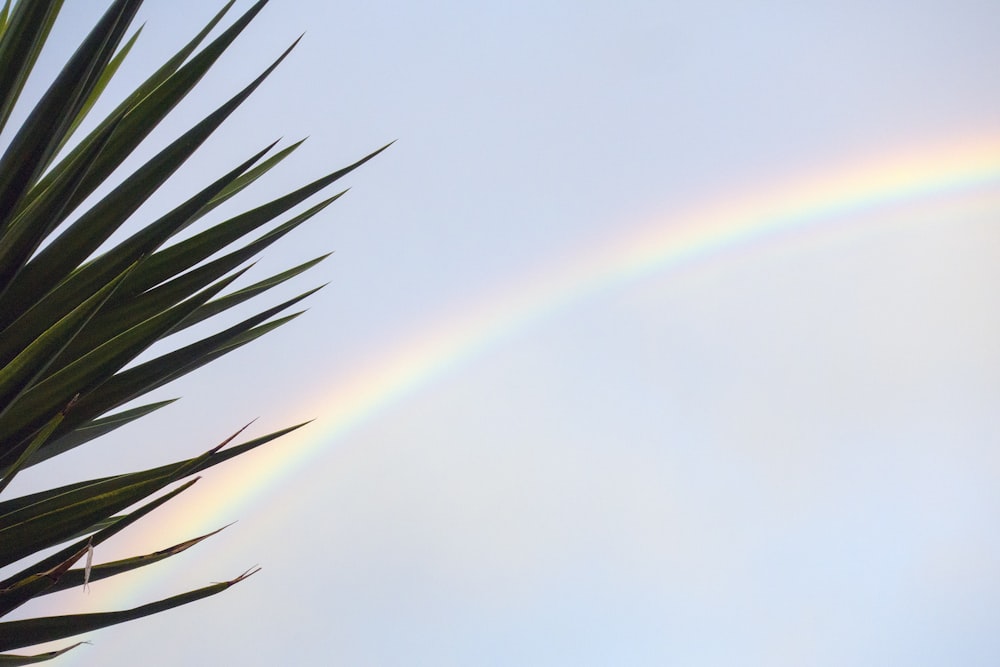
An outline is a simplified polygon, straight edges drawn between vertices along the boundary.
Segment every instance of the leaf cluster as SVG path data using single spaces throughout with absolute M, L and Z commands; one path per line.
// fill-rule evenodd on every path
M 264 309 L 214 333 L 152 356 L 150 346 L 195 324 L 210 319 L 303 273 L 325 259 L 325 254 L 239 289 L 230 288 L 256 255 L 331 204 L 342 192 L 328 195 L 297 214 L 293 210 L 384 149 L 267 202 L 211 224 L 209 213 L 277 166 L 301 144 L 265 146 L 156 219 L 140 221 L 138 210 L 251 94 L 292 50 L 294 43 L 251 82 L 124 177 L 112 183 L 111 176 L 194 87 L 267 3 L 260 0 L 222 29 L 232 1 L 82 137 L 78 131 L 135 44 L 141 30 L 128 31 L 142 0 L 114 0 L 29 112 L 0 155 L 0 495 L 20 471 L 85 444 L 172 402 L 138 400 L 153 390 L 247 344 L 299 315 L 293 309 L 318 287 Z M 0 498 L 0 568 L 22 567 L 0 580 L 0 617 L 30 600 L 149 565 L 186 550 L 214 532 L 155 552 L 91 566 L 92 549 L 195 484 L 197 473 L 299 428 L 301 424 L 232 446 L 237 434 L 199 455 L 150 469 L 83 481 L 16 498 Z M 155 613 L 218 593 L 257 571 L 253 569 L 233 579 L 131 609 L 0 622 L 0 666 L 28 664 L 52 659 L 72 648 L 29 656 L 6 653 Z M 61 0 L 7 0 L 0 12 L 0 131 L 4 130 L 63 4 Z M 138 230 L 106 250 L 101 250 L 118 231 Z

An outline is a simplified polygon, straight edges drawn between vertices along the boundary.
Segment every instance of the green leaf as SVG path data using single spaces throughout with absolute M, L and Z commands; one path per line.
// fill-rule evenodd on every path
M 29 2 L 19 2 L 11 14 L 9 0 L 3 6 L 0 24 L 4 28 L 0 39 L 0 130 L 3 129 L 44 44 L 62 4 L 62 0 L 33 0 Z
M 190 216 L 219 191 L 258 160 L 267 150 L 267 148 L 232 170 L 171 211 L 99 257 L 73 272 L 69 277 L 40 299 L 10 325 L 0 345 L 0 361 L 4 359 L 50 326 L 56 318 L 96 292 L 126 267 L 133 265 L 154 250 L 185 225 Z M 57 368 L 96 346 L 100 342 L 106 340 L 141 320 L 133 318 L 129 325 L 116 327 L 108 337 L 98 338 L 88 332 L 78 338 L 69 357 L 64 356 Z M 15 288 L 4 299 L 0 299 L 0 309 L 3 303 L 27 298 L 19 295 Z M 147 313 L 147 317 L 173 306 L 174 303 L 165 303 L 155 312 Z
M 118 373 L 104 383 L 93 393 L 82 397 L 64 423 L 67 432 L 82 423 L 116 408 L 144 394 L 186 374 L 280 326 L 298 315 L 291 315 L 279 321 L 257 326 L 262 322 L 310 295 L 314 289 L 255 315 L 223 331 Z M 33 465 L 50 456 L 44 446 L 28 464 Z
M 165 304 L 175 303 L 195 292 L 258 254 L 276 241 L 327 206 L 335 198 L 331 198 L 280 226 L 241 248 L 200 267 L 191 270 L 164 284 L 124 301 L 119 308 L 107 308 L 86 332 L 90 336 L 98 338 L 113 336 L 121 329 L 149 317 L 163 308 Z M 211 314 L 221 312 L 226 304 L 235 305 L 244 299 L 229 302 L 216 299 L 211 302 L 213 306 L 206 311 L 207 304 L 199 308 L 174 329 L 174 333 L 203 320 Z
M 140 618 L 199 600 L 219 593 L 255 574 L 260 568 L 254 568 L 231 580 L 214 584 L 182 594 L 130 609 L 119 611 L 46 617 L 0 623 L 0 650 L 10 650 L 65 638 L 120 623 Z
M 311 422 L 304 422 L 220 451 L 211 450 L 208 455 L 173 463 L 139 472 L 100 478 L 66 485 L 58 488 L 38 492 L 0 502 L 0 519 L 56 499 L 69 497 L 69 494 L 86 494 L 98 485 L 116 480 L 121 484 L 126 485 L 158 478 L 174 473 L 182 467 L 189 470 L 188 475 L 196 474 L 277 439 L 302 427 Z
M 38 654 L 31 656 L 24 656 L 8 654 L 0 654 L 0 667 L 17 667 L 23 665 L 35 664 L 53 659 L 62 655 L 86 642 L 79 642 L 60 650 Z
M 113 292 L 132 267 L 128 268 L 92 296 L 85 300 L 46 331 L 36 338 L 12 360 L 0 369 L 0 403 L 5 406 L 0 412 L 0 419 L 16 402 L 18 397 L 44 374 L 52 360 L 60 354 Z
M 81 152 L 51 184 L 45 191 L 32 199 L 29 204 L 20 208 L 10 225 L 0 237 L 0 296 L 6 291 L 9 283 L 57 225 L 67 211 L 67 201 L 76 190 L 116 126 L 112 123 L 108 129 L 91 144 L 86 151 Z M 11 321 L 16 315 L 10 314 L 5 321 Z M 18 308 L 14 313 L 21 312 Z
M 15 476 L 27 463 L 35 453 L 49 438 L 62 421 L 65 415 L 65 411 L 57 414 L 44 426 L 33 437 L 17 454 L 18 458 L 0 475 L 0 493 L 8 486 Z
M 276 166 L 301 145 L 306 140 L 302 139 L 283 149 L 237 179 L 220 193 L 197 214 L 196 219 L 201 217 L 243 190 Z
M 112 137 L 102 157 L 96 164 L 69 205 L 74 208 L 95 190 L 132 152 L 142 141 L 193 88 L 202 78 L 221 55 L 263 7 L 267 0 L 260 0 L 220 35 L 185 64 L 148 90 L 146 94 L 138 97 L 132 96 L 115 111 L 126 112 L 122 123 Z
M 0 516 L 0 568 L 44 549 L 59 544 L 72 535 L 160 490 L 175 480 L 172 470 L 160 477 L 130 484 L 127 479 L 117 478 L 85 488 Z
M 141 84 L 58 164 L 51 169 L 39 182 L 35 190 L 45 190 L 53 179 L 58 177 L 65 164 L 73 160 L 78 152 L 88 150 L 88 146 L 116 119 L 132 111 L 140 102 L 152 98 L 146 103 L 149 113 L 131 114 L 126 133 L 117 132 L 114 154 L 116 158 L 106 157 L 102 162 L 102 170 L 96 170 L 90 181 L 89 187 L 71 201 L 68 210 L 75 208 L 81 201 L 92 193 L 94 187 L 106 178 L 131 152 L 193 86 L 201 76 L 196 77 L 175 99 L 168 99 L 163 96 L 165 82 L 170 79 L 182 64 L 220 21 L 236 0 L 230 0 L 201 31 Z M 146 125 L 138 125 L 134 122 L 141 119 Z M 158 113 L 153 113 L 153 109 L 158 109 Z
M 229 526 L 225 526 L 214 531 L 155 552 L 95 565 L 91 569 L 89 581 L 93 582 L 157 563 L 178 554 L 219 533 Z M 85 584 L 85 569 L 73 569 L 68 571 L 56 582 L 42 594 L 47 595 Z
M 20 579 L 11 585 L 0 589 L 0 616 L 4 616 L 28 601 L 50 590 L 70 569 L 75 563 L 87 553 L 89 546 L 85 546 L 47 570 Z
M 72 122 L 64 136 L 63 141 L 57 148 L 55 152 L 60 152 L 67 140 L 73 135 L 80 124 L 86 117 L 120 67 L 122 63 L 130 52 L 142 31 L 141 26 L 103 69 L 94 86 L 77 115 Z
M 45 450 L 49 457 L 62 453 L 91 440 L 98 438 L 170 404 L 174 403 L 178 399 L 169 399 L 130 409 L 102 418 L 91 420 L 76 427 L 72 430 L 59 435 L 46 445 Z
M 9 224 L 12 215 L 27 189 L 48 163 L 72 121 L 95 82 L 95 70 L 103 69 L 132 17 L 142 0 L 116 0 L 70 59 L 12 139 L 0 160 L 0 230 Z
M 139 508 L 125 515 L 103 519 L 93 526 L 89 525 L 80 530 L 80 534 L 69 537 L 68 539 L 82 538 L 70 545 L 0 582 L 0 589 L 5 589 L 57 567 L 75 554 L 90 547 L 96 547 L 186 490 L 201 478 L 195 478 L 145 504 Z M 60 579 L 49 592 L 56 592 L 67 587 L 66 580 Z M 80 583 L 85 580 L 81 576 Z
M 30 295 L 46 292 L 65 278 L 120 227 L 195 151 L 218 127 L 263 81 L 291 51 L 293 44 L 248 86 L 136 170 L 111 192 L 38 253 L 23 269 L 0 301 L 0 315 L 5 315 L 8 308 L 25 300 L 30 303 Z M 118 127 L 122 130 L 128 119 L 127 115 Z
M 210 228 L 184 241 L 165 248 L 153 254 L 130 280 L 129 290 L 136 292 L 150 288 L 211 256 L 226 246 L 272 220 L 328 186 L 382 152 L 392 144 L 388 144 L 345 168 L 338 170 L 316 180 L 290 193 Z
M 0 432 L 4 437 L 0 442 L 0 466 L 9 458 L 9 453 L 22 438 L 26 437 L 78 393 L 83 399 L 113 374 L 163 336 L 198 307 L 217 294 L 241 274 L 237 273 L 221 281 L 182 303 L 132 328 L 108 341 L 24 391 L 10 409 L 0 416 Z
M 308 270 L 329 257 L 332 252 L 311 260 L 232 293 L 212 300 L 199 308 L 180 324 L 175 331 L 191 326 L 250 299 Z
M 6 31 L 7 27 L 11 0 L 6 0 L 2 8 L 0 8 L 0 38 L 1 40 Z
M 0 515 L 0 568 L 38 551 L 58 544 L 99 521 L 140 501 L 170 484 L 196 472 L 244 429 L 240 429 L 237 433 L 198 457 L 169 466 L 162 466 L 154 474 L 126 474 L 107 478 L 57 494 L 50 494 L 37 502 L 21 505 Z M 4 503 L 6 509 L 10 508 L 9 503 Z M 113 526 L 103 530 L 113 530 Z

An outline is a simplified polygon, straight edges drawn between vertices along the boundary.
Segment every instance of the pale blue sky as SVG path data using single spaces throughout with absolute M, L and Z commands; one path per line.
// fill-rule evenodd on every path
M 116 588 L 101 582 L 71 604 L 97 609 L 137 603 L 233 576 L 259 562 L 263 572 L 224 595 L 167 614 L 93 634 L 66 664 L 143 665 L 762 665 L 996 665 L 1000 657 L 995 621 L 1000 614 L 1000 451 L 997 268 L 1000 180 L 975 193 L 832 220 L 826 232 L 783 237 L 568 301 L 480 345 L 472 356 L 379 410 L 223 513 L 196 494 L 141 543 L 111 544 L 99 560 L 135 549 L 154 550 L 191 536 L 181 519 L 240 522 L 207 543 Z M 337 251 L 296 286 L 332 281 L 297 322 L 164 391 L 185 400 L 47 472 L 60 478 L 152 464 L 203 450 L 256 416 L 255 434 L 315 416 L 311 443 L 323 440 L 322 398 L 417 339 L 541 275 L 649 226 L 676 224 L 676 213 L 760 189 L 776 194 L 799 176 L 971 139 L 1000 147 L 1000 91 L 994 2 L 654 2 L 401 3 L 274 0 L 157 138 L 165 141 L 250 79 L 303 30 L 306 37 L 289 59 L 149 209 L 173 198 L 276 138 L 311 138 L 288 163 L 243 200 L 247 206 L 351 161 L 392 139 L 398 144 L 348 179 L 351 193 L 259 261 L 256 277 L 333 249 Z M 125 79 L 154 65 L 215 11 L 201 2 L 147 0 L 145 29 Z M 76 38 L 93 3 L 69 2 L 59 35 Z M 236 475 L 220 471 L 197 486 L 230 489 Z

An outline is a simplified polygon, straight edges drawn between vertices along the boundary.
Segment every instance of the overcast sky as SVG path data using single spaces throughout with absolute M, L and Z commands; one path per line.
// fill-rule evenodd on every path
M 330 281 L 297 321 L 157 394 L 184 400 L 22 481 L 37 484 L 154 465 L 207 449 L 256 416 L 250 436 L 315 417 L 302 433 L 209 475 L 174 505 L 97 553 L 97 561 L 161 548 L 238 519 L 222 534 L 163 565 L 33 606 L 30 613 L 132 606 L 263 566 L 262 572 L 222 596 L 96 634 L 62 664 L 112 667 L 193 665 L 762 665 L 996 665 L 1000 660 L 1000 418 L 1000 309 L 997 298 L 1000 203 L 1000 54 L 995 43 L 1000 7 L 989 0 L 837 2 L 349 2 L 273 0 L 197 92 L 151 140 L 168 141 L 252 78 L 304 30 L 294 54 L 147 208 L 148 216 L 278 137 L 307 144 L 238 203 L 248 208 L 396 140 L 391 149 L 347 179 L 351 192 L 260 259 L 250 281 L 331 250 L 336 254 L 297 282 L 299 290 Z M 136 82 L 197 30 L 221 3 L 148 0 L 139 20 L 148 22 L 121 82 Z M 106 3 L 69 1 L 56 33 L 67 50 Z

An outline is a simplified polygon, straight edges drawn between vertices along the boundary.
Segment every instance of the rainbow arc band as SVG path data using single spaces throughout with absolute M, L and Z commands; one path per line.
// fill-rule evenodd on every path
M 255 524 L 284 521 L 267 496 L 285 486 L 292 476 L 315 463 L 343 436 L 460 364 L 467 362 L 530 323 L 601 292 L 690 265 L 731 261 L 734 255 L 806 235 L 829 234 L 838 239 L 875 232 L 883 214 L 925 210 L 928 206 L 984 208 L 1000 212 L 1000 133 L 858 160 L 804 176 L 800 175 L 742 195 L 725 192 L 713 202 L 635 226 L 632 234 L 591 246 L 562 263 L 530 275 L 445 316 L 372 359 L 313 399 L 306 397 L 304 410 L 317 418 L 315 422 L 276 443 L 225 465 L 200 484 L 198 506 L 214 508 L 209 513 L 184 511 L 183 496 L 176 502 L 180 509 L 166 522 L 183 524 L 187 536 L 210 530 L 243 514 L 253 515 Z M 140 525 L 129 540 L 137 545 L 133 553 L 162 547 L 162 524 L 150 520 L 148 528 Z M 133 585 L 126 597 L 142 599 Z

